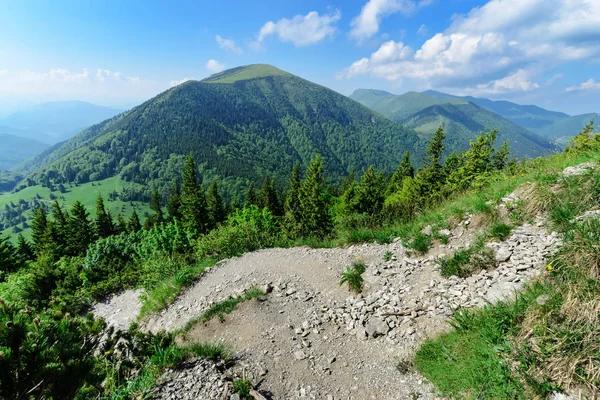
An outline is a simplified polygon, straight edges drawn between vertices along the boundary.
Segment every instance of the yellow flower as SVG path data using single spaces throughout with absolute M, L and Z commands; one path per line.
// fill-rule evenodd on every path
M 110 350 L 107 351 L 103 354 L 108 355 L 112 353 L 112 351 Z
M 497 352 L 497 356 L 500 356 L 501 353 L 499 352 Z
M 553 266 L 551 265 L 549 265 L 546 267 L 547 271 L 552 271 L 553 270 Z

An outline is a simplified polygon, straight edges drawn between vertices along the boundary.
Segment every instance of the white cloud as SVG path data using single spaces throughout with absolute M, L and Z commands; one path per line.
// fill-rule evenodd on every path
M 588 81 L 584 82 L 579 85 L 567 87 L 566 90 L 567 92 L 578 91 L 596 90 L 600 90 L 600 82 L 598 82 L 593 79 L 589 79 Z
M 314 11 L 310 12 L 305 16 L 297 15 L 291 19 L 283 18 L 276 22 L 270 21 L 264 24 L 260 30 L 257 40 L 251 47 L 259 48 L 265 39 L 272 35 L 277 35 L 280 40 L 286 42 L 292 42 L 296 47 L 307 46 L 319 42 L 328 37 L 332 37 L 336 31 L 335 25 L 341 17 L 339 9 L 332 13 L 320 16 L 318 12 Z
M 467 15 L 455 17 L 453 22 L 445 31 L 433 35 L 417 51 L 405 46 L 400 42 L 386 42 L 367 58 L 360 59 L 344 70 L 335 75 L 339 78 L 351 78 L 358 75 L 369 75 L 398 83 L 405 79 L 417 80 L 422 87 L 455 88 L 483 93 L 530 91 L 541 87 L 538 83 L 542 75 L 562 64 L 574 61 L 588 60 L 600 56 L 600 0 L 490 0 L 487 4 L 473 9 Z M 366 7 L 373 2 L 380 5 L 390 2 L 371 0 Z
M 427 33 L 427 26 L 424 24 L 423 24 L 418 28 L 417 33 L 419 35 L 426 35 Z
M 0 76 L 6 75 L 8 74 L 8 70 L 6 69 L 0 69 Z
M 235 44 L 235 41 L 221 37 L 220 35 L 216 35 L 216 40 L 220 47 L 222 49 L 230 51 L 236 54 L 242 54 L 243 50 Z
M 170 83 L 170 87 L 178 86 L 179 85 L 188 81 L 193 80 L 194 80 L 194 78 L 186 77 L 185 78 L 178 80 L 172 80 Z
M 209 72 L 213 73 L 217 73 L 222 71 L 225 69 L 225 65 L 221 63 L 220 64 L 217 60 L 211 59 L 209 60 L 208 60 L 205 66 L 205 67 Z
M 118 72 L 113 72 L 107 69 L 103 69 L 99 68 L 96 73 L 96 78 L 97 80 L 102 82 L 108 80 L 120 81 L 124 76 L 122 73 Z
M 406 15 L 412 14 L 419 8 L 431 4 L 432 0 L 423 0 L 419 1 L 413 0 L 369 0 L 362 8 L 360 14 L 353 19 L 351 23 L 352 28 L 350 32 L 351 37 L 361 42 L 374 36 L 379 30 L 379 26 L 383 18 L 391 14 L 400 12 Z

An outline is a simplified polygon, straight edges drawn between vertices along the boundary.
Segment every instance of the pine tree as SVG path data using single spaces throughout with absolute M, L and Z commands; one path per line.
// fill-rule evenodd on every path
M 494 168 L 498 170 L 503 170 L 507 165 L 510 154 L 509 146 L 507 141 L 505 141 L 500 149 L 495 153 L 494 158 Z
M 95 222 L 96 228 L 96 233 L 99 238 L 104 238 L 110 236 L 114 233 L 114 227 L 112 219 L 109 213 L 106 211 L 103 200 L 102 195 L 98 195 L 96 202 L 96 218 Z
M 371 215 L 375 215 L 379 214 L 383 206 L 384 198 L 384 179 L 383 175 L 377 173 L 374 167 L 370 166 L 361 178 L 356 190 L 356 193 L 353 197 L 351 207 L 351 212 L 364 213 Z
M 150 218 L 152 223 L 157 224 L 161 224 L 164 222 L 164 218 L 160 196 L 157 189 L 155 189 L 152 194 L 150 204 L 150 208 L 154 213 Z
M 403 159 L 399 165 L 396 171 L 393 173 L 388 186 L 388 193 L 394 193 L 402 188 L 402 182 L 404 178 L 409 177 L 411 178 L 414 177 L 414 169 L 410 161 L 410 153 L 408 150 L 404 155 Z
M 287 236 L 291 238 L 297 238 L 300 234 L 301 220 L 300 197 L 301 182 L 300 175 L 300 165 L 296 164 L 293 169 L 288 188 L 286 194 L 284 207 L 285 209 L 284 224 Z
M 129 232 L 134 232 L 139 231 L 142 227 L 137 213 L 134 209 L 127 224 L 127 228 Z
M 52 216 L 53 220 L 54 230 L 55 237 L 52 238 L 56 246 L 58 253 L 64 254 L 68 246 L 67 243 L 67 239 L 70 235 L 67 217 L 68 217 L 61 207 L 59 203 L 55 200 L 52 205 Z
M 320 155 L 316 155 L 311 162 L 307 170 L 305 179 L 300 188 L 300 232 L 302 236 L 323 238 L 331 232 L 332 226 L 332 221 L 327 202 L 324 181 L 324 170 Z
M 32 261 L 35 259 L 35 255 L 33 247 L 31 243 L 21 234 L 19 234 L 17 240 L 17 245 L 16 249 L 18 257 L 24 262 L 27 261 Z
M 415 182 L 419 188 L 420 196 L 426 201 L 433 196 L 439 191 L 445 180 L 443 167 L 441 164 L 441 158 L 444 147 L 443 142 L 445 138 L 442 126 L 440 126 L 429 143 L 426 156 L 427 162 L 424 168 L 420 171 L 416 177 Z
M 69 227 L 71 233 L 68 244 L 69 253 L 74 256 L 81 256 L 85 255 L 88 247 L 96 238 L 96 234 L 94 225 L 90 219 L 89 214 L 81 202 L 76 201 L 71 208 L 70 214 Z
M 269 176 L 266 176 L 264 180 L 263 185 L 259 193 L 258 198 L 259 207 L 263 208 L 267 208 L 273 215 L 280 216 L 283 214 L 281 203 L 277 194 L 277 191 L 275 187 L 273 182 Z
M 32 224 L 32 236 L 33 244 L 35 251 L 38 255 L 42 253 L 46 245 L 47 239 L 47 235 L 46 235 L 49 223 L 47 219 L 45 210 L 40 206 L 34 213 Z
M 254 205 L 258 207 L 258 200 L 254 184 L 255 183 L 251 182 L 246 192 L 246 197 L 245 195 L 246 201 L 244 207 L 248 208 Z
M 183 224 L 186 228 L 199 233 L 205 233 L 207 227 L 208 217 L 206 209 L 206 199 L 204 189 L 199 183 L 194 159 L 191 153 L 186 160 L 183 173 L 182 185 L 181 206 L 182 220 Z
M 179 185 L 177 181 L 178 180 L 174 180 L 170 195 L 167 204 L 167 208 L 168 216 L 169 220 L 181 220 L 181 194 Z
M 15 248 L 8 239 L 8 238 L 0 236 L 0 281 L 4 276 L 5 274 L 13 272 L 17 270 L 21 265 L 20 261 Z
M 127 223 L 122 214 L 118 213 L 116 219 L 115 228 L 115 232 L 116 234 L 120 234 L 124 232 L 127 232 Z
M 207 202 L 207 209 L 210 216 L 210 224 L 209 228 L 213 230 L 216 226 L 224 221 L 226 216 L 225 207 L 221 195 L 219 194 L 217 181 L 213 180 L 208 190 L 206 198 Z
M 355 179 L 356 181 L 355 174 L 355 170 L 353 169 L 350 173 L 350 174 L 343 178 L 340 188 L 342 194 L 346 192 L 349 188 L 355 184 Z

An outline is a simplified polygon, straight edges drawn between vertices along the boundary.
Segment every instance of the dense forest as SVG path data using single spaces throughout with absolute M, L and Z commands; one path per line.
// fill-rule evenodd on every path
M 134 327 L 127 333 L 108 332 L 108 339 L 100 340 L 104 324 L 85 313 L 91 303 L 124 288 L 139 287 L 146 291 L 143 313 L 158 310 L 171 300 L 178 289 L 188 284 L 207 266 L 218 260 L 263 247 L 286 246 L 301 243 L 315 243 L 400 221 L 409 221 L 420 212 L 450 196 L 486 185 L 497 171 L 517 172 L 521 164 L 509 158 L 506 144 L 496 149 L 496 131 L 484 132 L 471 142 L 469 149 L 461 154 L 454 153 L 443 162 L 445 134 L 440 127 L 427 146 L 425 163 L 416 169 L 408 151 L 391 175 L 370 165 L 360 176 L 348 174 L 339 185 L 328 184 L 323 159 L 317 154 L 305 169 L 299 163 L 294 166 L 284 191 L 279 191 L 270 176 L 265 176 L 261 185 L 250 185 L 242 203 L 224 201 L 218 180 L 206 185 L 201 182 L 194 156 L 187 155 L 180 177 L 172 182 L 165 202 L 154 189 L 150 201 L 152 212 L 143 225 L 135 211 L 129 219 L 107 213 L 102 196 L 97 199 L 94 217 L 78 201 L 67 211 L 56 201 L 50 209 L 37 208 L 32 224 L 32 241 L 20 236 L 12 243 L 5 238 L 0 240 L 0 372 L 0 397 L 13 398 L 27 394 L 35 397 L 60 398 L 95 398 L 122 390 L 125 381 L 157 368 L 158 353 L 174 352 L 173 362 L 185 356 L 187 350 L 178 348 L 172 336 L 142 334 Z M 45 351 L 39 351 L 49 340 L 57 344 Z
M 265 175 L 271 175 L 277 186 L 282 188 L 296 162 L 306 169 L 314 154 L 320 154 L 330 179 L 338 181 L 352 170 L 361 171 L 372 165 L 379 169 L 392 171 L 405 151 L 412 151 L 415 161 L 420 162 L 425 146 L 416 134 L 338 93 L 266 65 L 255 65 L 237 69 L 201 82 L 191 81 L 173 88 L 126 113 L 87 129 L 66 143 L 38 157 L 22 168 L 33 172 L 24 185 L 38 184 L 53 185 L 70 182 L 83 183 L 119 175 L 122 179 L 157 188 L 165 196 L 172 181 L 178 174 L 188 153 L 193 152 L 202 178 L 206 183 L 218 178 L 227 198 L 241 196 L 251 181 L 258 185 Z

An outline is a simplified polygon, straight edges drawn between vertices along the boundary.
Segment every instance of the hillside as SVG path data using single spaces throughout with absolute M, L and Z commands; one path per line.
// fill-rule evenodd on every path
M 498 144 L 508 140 L 513 155 L 520 158 L 525 157 L 535 157 L 545 154 L 554 150 L 554 146 L 545 139 L 511 122 L 492 112 L 478 106 L 463 99 L 449 98 L 442 96 L 433 97 L 421 93 L 411 92 L 398 96 L 384 92 L 363 89 L 355 91 L 350 97 L 365 105 L 420 133 L 425 138 L 429 138 L 440 125 L 444 127 L 447 135 L 446 155 L 455 150 L 461 151 L 467 148 L 470 141 L 479 133 L 486 129 L 499 129 Z
M 540 135 L 558 142 L 564 145 L 569 138 L 580 132 L 582 128 L 593 120 L 597 123 L 600 122 L 600 114 L 596 113 L 590 113 L 588 114 L 584 114 L 573 116 L 569 116 L 559 120 L 550 125 L 535 129 L 533 131 Z
M 122 110 L 96 105 L 81 101 L 62 101 L 60 102 L 51 102 L 35 105 L 16 112 L 4 118 L 0 119 L 0 124 L 21 130 L 36 131 L 40 133 L 40 137 L 26 136 L 28 137 L 52 144 L 68 139 L 79 132 L 83 129 L 119 114 Z
M 272 174 L 280 185 L 286 181 L 294 165 L 299 162 L 305 167 L 316 152 L 320 154 L 331 179 L 339 179 L 352 169 L 361 170 L 371 165 L 387 171 L 394 171 L 406 149 L 415 152 L 417 161 L 424 145 L 414 132 L 331 90 L 266 65 L 251 65 L 222 72 L 203 81 L 189 81 L 163 93 L 128 112 L 89 128 L 65 143 L 23 167 L 34 172 L 30 177 L 36 183 L 54 183 L 95 181 L 118 175 L 125 180 L 162 187 L 169 184 L 180 172 L 184 155 L 193 152 L 205 182 L 218 178 L 228 193 L 240 194 L 249 181 L 261 182 L 265 175 Z
M 439 99 L 458 99 L 468 101 L 481 107 L 493 112 L 518 125 L 524 128 L 533 130 L 548 126 L 562 119 L 569 117 L 569 115 L 561 112 L 550 111 L 534 105 L 522 105 L 507 101 L 496 101 L 484 98 L 469 96 L 456 96 L 431 90 L 429 90 L 421 93 Z
M 33 139 L 25 138 L 9 134 L 0 133 L 0 170 L 8 170 L 17 164 L 38 154 L 49 148 L 49 145 Z

